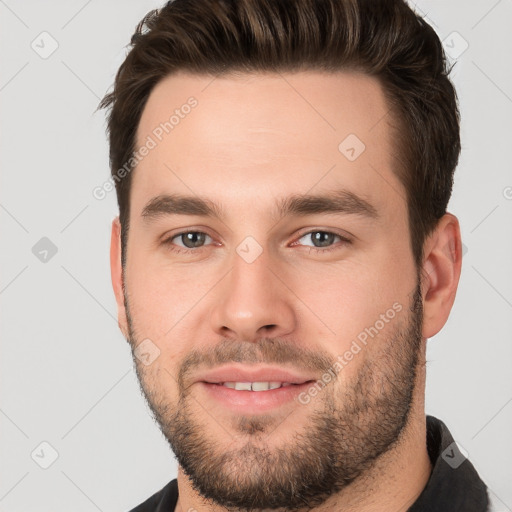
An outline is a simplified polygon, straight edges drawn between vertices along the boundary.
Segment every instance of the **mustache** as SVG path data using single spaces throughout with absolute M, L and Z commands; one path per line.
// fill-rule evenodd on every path
M 250 364 L 261 363 L 285 365 L 292 365 L 296 369 L 324 373 L 333 363 L 335 357 L 325 352 L 312 350 L 303 348 L 297 343 L 282 340 L 278 338 L 271 338 L 265 337 L 255 341 L 248 342 L 224 338 L 217 344 L 200 351 L 196 350 L 191 351 L 182 361 L 178 375 L 178 383 L 181 390 L 185 389 L 189 375 L 199 368 L 203 370 L 230 363 L 241 363 Z

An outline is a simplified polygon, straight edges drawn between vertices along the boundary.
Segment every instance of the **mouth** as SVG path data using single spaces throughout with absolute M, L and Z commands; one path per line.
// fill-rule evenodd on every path
M 214 370 L 204 375 L 196 383 L 201 389 L 208 401 L 214 401 L 216 407 L 220 405 L 223 409 L 240 414 L 255 414 L 269 412 L 297 402 L 299 395 L 307 390 L 317 380 L 310 376 L 292 372 L 278 368 L 249 368 L 245 366 L 231 366 Z
M 216 384 L 221 385 L 230 389 L 234 389 L 238 391 L 257 391 L 255 392 L 267 391 L 289 386 L 295 386 L 300 384 L 295 383 L 285 382 L 268 381 L 264 382 L 228 382 L 218 383 Z

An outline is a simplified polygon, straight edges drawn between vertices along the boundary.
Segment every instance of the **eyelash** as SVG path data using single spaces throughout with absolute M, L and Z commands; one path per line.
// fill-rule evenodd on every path
M 196 252 L 196 253 L 205 248 L 205 246 L 196 248 L 183 248 L 173 244 L 172 240 L 188 233 L 200 233 L 210 237 L 207 233 L 200 231 L 191 230 L 187 231 L 183 231 L 175 234 L 163 241 L 163 244 L 169 248 L 173 252 L 180 254 L 186 254 Z M 315 229 L 301 234 L 298 239 L 299 240 L 305 236 L 315 233 L 322 233 L 331 234 L 340 239 L 343 245 L 353 243 L 349 239 L 337 233 L 331 231 Z M 318 248 L 313 246 L 309 246 L 309 252 L 322 253 L 327 253 L 340 248 L 340 245 L 334 245 L 326 248 Z

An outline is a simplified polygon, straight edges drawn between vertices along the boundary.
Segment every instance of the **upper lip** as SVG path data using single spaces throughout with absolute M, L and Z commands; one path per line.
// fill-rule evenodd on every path
M 215 368 L 200 374 L 195 380 L 198 382 L 219 383 L 232 382 L 284 382 L 294 384 L 301 384 L 309 381 L 314 380 L 310 375 L 307 376 L 299 372 L 293 372 L 283 368 L 267 366 L 249 367 L 245 365 L 230 365 Z

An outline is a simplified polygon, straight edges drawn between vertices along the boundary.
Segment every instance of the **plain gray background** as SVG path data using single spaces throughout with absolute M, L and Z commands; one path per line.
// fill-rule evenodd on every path
M 2 239 L 0 283 L 1 316 L 0 511 L 127 511 L 176 476 L 176 464 L 166 441 L 154 425 L 138 388 L 128 346 L 117 327 L 115 300 L 111 288 L 109 262 L 110 224 L 117 211 L 114 191 L 101 201 L 94 198 L 91 191 L 109 177 L 104 112 L 94 113 L 98 103 L 111 84 L 135 26 L 149 9 L 160 6 L 161 2 L 80 0 L 47 2 L 0 0 L 1 75 L 0 88 L 2 138 L 0 204 Z M 509 151 L 512 141 L 512 1 L 422 1 L 415 4 L 445 41 L 457 63 L 452 75 L 461 103 L 463 148 L 449 210 L 459 217 L 466 251 L 458 294 L 451 316 L 443 331 L 428 342 L 426 412 L 442 418 L 490 488 L 499 511 L 512 510 L 512 364 L 512 176 Z

